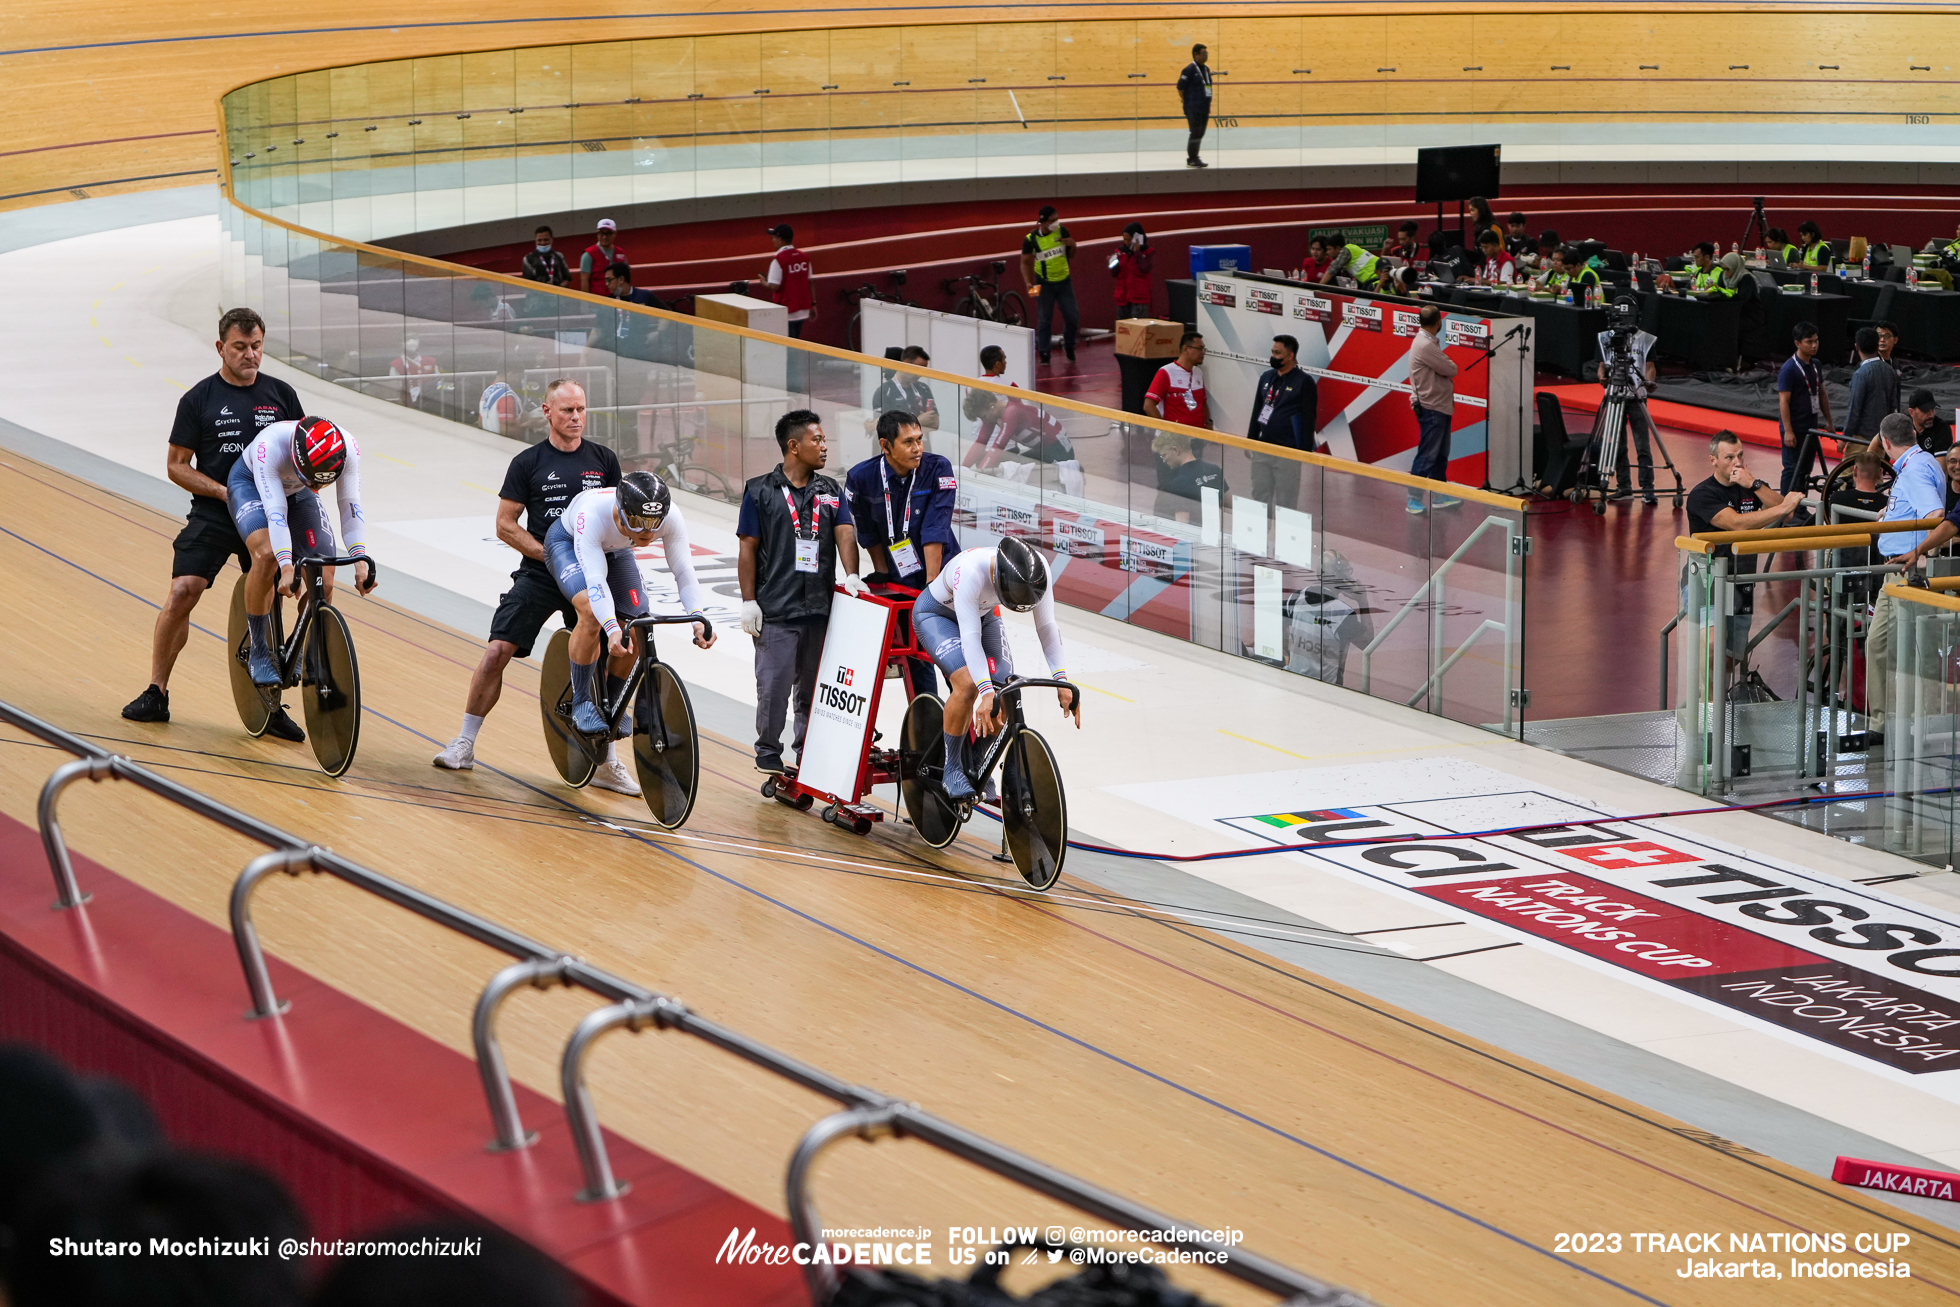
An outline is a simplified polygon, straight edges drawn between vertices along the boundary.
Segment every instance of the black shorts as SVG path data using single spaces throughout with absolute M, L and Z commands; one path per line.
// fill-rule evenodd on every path
M 492 621 L 489 640 L 506 642 L 515 646 L 517 657 L 528 657 L 547 618 L 557 612 L 567 630 L 577 625 L 577 610 L 561 594 L 555 582 L 541 566 L 533 566 L 528 561 L 512 574 L 512 586 L 501 596 Z
M 221 509 L 217 514 L 191 513 L 185 526 L 175 539 L 172 577 L 198 576 L 211 585 L 228 558 L 236 558 L 241 572 L 249 572 L 251 564 L 250 555 L 232 520 Z

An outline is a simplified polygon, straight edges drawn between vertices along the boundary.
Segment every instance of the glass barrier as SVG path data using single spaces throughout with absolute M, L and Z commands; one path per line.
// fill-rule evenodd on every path
M 1896 79 L 1894 66 L 1809 62 L 1779 14 L 1736 13 L 1721 42 L 1782 51 L 1737 67 L 1708 42 L 1699 14 L 1571 13 L 1528 41 L 1504 15 L 1434 15 L 1449 39 L 1409 43 L 1391 16 L 1343 15 L 1335 42 L 1313 17 L 1039 22 L 762 32 L 586 43 L 395 60 L 298 74 L 243 86 L 222 99 L 233 196 L 283 221 L 359 241 L 499 219 L 740 194 L 787 195 L 837 186 L 1181 170 L 1187 129 L 1175 82 L 1195 40 L 1210 46 L 1214 96 L 1204 155 L 1215 165 L 1280 169 L 1308 164 L 1314 151 L 1341 151 L 1335 162 L 1380 164 L 1385 149 L 1494 139 L 1524 147 L 1598 143 L 1601 132 L 1679 122 L 1682 145 L 1784 144 L 1791 126 L 1762 109 L 1764 84 L 1806 84 L 1804 124 L 1842 132 L 1879 121 L 1946 114 L 1947 82 Z M 1639 60 L 1638 49 L 1669 49 L 1666 75 Z
M 878 454 L 873 427 L 880 412 L 901 408 L 921 415 L 931 450 L 952 462 L 959 480 L 955 529 L 965 545 L 1020 534 L 1047 552 L 1061 602 L 1209 648 L 1516 737 L 1523 661 L 1524 520 L 1520 501 L 1145 420 L 1140 417 L 579 294 L 301 231 L 225 205 L 224 303 L 254 306 L 268 321 L 268 354 L 339 386 L 527 443 L 543 436 L 540 402 L 549 380 L 567 376 L 584 386 L 591 418 L 587 434 L 617 451 L 626 469 L 649 468 L 692 492 L 738 503 L 745 483 L 779 463 L 774 424 L 792 408 L 817 411 L 829 438 L 831 475 Z
M 1884 848 L 1909 858 L 1948 869 L 1954 865 L 1955 785 L 1960 772 L 1960 629 L 1960 601 L 1947 594 L 1893 588 L 1896 605 L 1892 638 L 1893 710 L 1886 723 L 1885 817 Z

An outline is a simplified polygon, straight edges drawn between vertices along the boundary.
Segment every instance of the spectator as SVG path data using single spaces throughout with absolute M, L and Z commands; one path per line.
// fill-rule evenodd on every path
M 1502 236 L 1494 229 L 1484 229 L 1479 235 L 1479 248 L 1484 262 L 1475 278 L 1487 285 L 1509 285 L 1516 281 L 1517 275 L 1513 260 L 1504 248 Z
M 1929 452 L 1944 456 L 1953 446 L 1953 433 L 1951 425 L 1939 417 L 1937 401 L 1930 389 L 1920 388 L 1913 392 L 1908 403 L 1907 414 L 1913 422 L 1917 443 Z
M 1938 456 L 1947 476 L 1946 511 L 1950 513 L 1960 504 L 1960 458 L 1949 451 L 1945 456 Z
M 1880 421 L 1892 411 L 1886 404 L 1888 395 L 1897 392 L 1897 375 L 1878 355 L 1878 332 L 1868 325 L 1857 330 L 1854 341 L 1859 361 L 1851 379 L 1843 431 L 1846 437 L 1866 441 L 1876 438 Z
M 1883 457 L 1868 450 L 1860 450 L 1847 460 L 1852 464 L 1852 489 L 1839 491 L 1833 498 L 1832 508 L 1850 508 L 1873 514 L 1875 518 L 1884 511 L 1888 496 L 1878 488 L 1886 467 Z M 1953 469 L 1948 467 L 1948 510 L 1952 509 L 1954 498 Z M 1869 563 L 1869 549 L 1857 551 L 1864 556 L 1863 563 Z M 1851 565 L 1863 565 L 1854 559 Z M 1854 551 L 1843 551 L 1847 555 Z
M 616 317 L 613 348 L 626 357 L 652 361 L 653 353 L 650 343 L 657 330 L 668 324 L 644 315 L 621 312 L 610 316 Z M 664 309 L 670 307 L 650 290 L 633 288 L 631 279 L 632 271 L 630 265 L 622 261 L 610 265 L 605 272 L 606 293 L 612 298 L 637 305 Z M 598 346 L 603 343 L 597 339 L 601 328 L 595 328 L 593 345 Z
M 1191 437 L 1179 433 L 1159 432 L 1153 439 L 1151 447 L 1153 453 L 1170 472 L 1158 495 L 1155 510 L 1157 516 L 1188 523 L 1202 507 L 1204 489 L 1211 488 L 1222 498 L 1227 492 L 1223 470 L 1218 465 L 1198 458 Z
M 1799 497 L 1771 490 L 1767 483 L 1753 477 L 1746 467 L 1741 437 L 1724 429 L 1710 439 L 1711 476 L 1690 490 L 1686 503 L 1690 534 L 1717 531 L 1754 530 L 1778 525 L 1797 508 Z M 1731 661 L 1746 657 L 1753 611 L 1754 585 L 1735 587 L 1735 611 L 1726 617 L 1726 653 Z M 1731 558 L 1731 575 L 1749 575 L 1757 570 L 1758 556 L 1742 555 Z M 1687 571 L 1683 566 L 1683 607 L 1685 608 Z
M 1187 150 L 1187 167 L 1208 167 L 1198 154 L 1211 116 L 1213 95 L 1212 76 L 1208 67 L 1208 51 L 1206 46 L 1197 44 L 1192 47 L 1192 61 L 1180 72 L 1177 87 L 1189 131 Z
M 1152 288 L 1150 277 L 1154 264 L 1154 252 L 1140 223 L 1132 222 L 1125 228 L 1117 249 L 1110 257 L 1109 266 L 1113 275 L 1117 319 L 1151 318 Z
M 1779 255 L 1784 261 L 1786 267 L 1795 267 L 1799 261 L 1801 254 L 1800 248 L 1792 242 L 1786 230 L 1779 228 L 1768 228 L 1765 234 L 1769 243 L 1768 252 Z
M 436 376 L 441 370 L 435 357 L 420 353 L 420 340 L 411 336 L 406 340 L 403 354 L 390 362 L 390 375 L 402 379 L 395 401 L 409 407 L 420 407 L 422 396 L 426 388 L 433 400 L 435 393 L 432 387 L 427 387 L 424 378 Z
M 1054 206 L 1043 206 L 1038 214 L 1037 226 L 1025 236 L 1020 261 L 1024 281 L 1033 300 L 1038 361 L 1045 366 L 1050 362 L 1054 310 L 1059 307 L 1063 322 L 1063 341 L 1066 358 L 1075 361 L 1079 314 L 1069 266 L 1077 245 Z
M 952 525 L 958 480 L 948 459 L 926 451 L 923 428 L 913 413 L 891 409 L 879 415 L 877 430 L 880 453 L 850 469 L 845 483 L 854 523 L 875 571 L 866 579 L 871 582 L 888 581 L 920 590 L 937 577 L 946 560 L 961 549 Z M 914 693 L 934 693 L 937 685 L 931 658 L 911 660 Z
M 1827 272 L 1833 263 L 1833 253 L 1829 243 L 1822 238 L 1820 229 L 1814 221 L 1807 220 L 1798 227 L 1798 236 L 1801 243 L 1800 263 L 1803 267 Z
M 1779 492 L 1787 495 L 1807 473 L 1807 466 L 1800 471 L 1798 465 L 1806 434 L 1819 425 L 1828 430 L 1833 426 L 1828 393 L 1824 390 L 1821 370 L 1814 361 L 1820 344 L 1818 327 L 1804 320 L 1791 328 L 1795 352 L 1780 368 L 1777 377 L 1783 458 Z
M 441 1217 L 400 1224 L 362 1235 L 361 1239 L 416 1245 L 427 1239 L 433 1247 L 471 1245 L 472 1251 L 455 1255 L 398 1255 L 376 1251 L 355 1252 L 339 1258 L 320 1286 L 310 1307 L 577 1307 L 584 1299 L 565 1270 L 528 1245 L 494 1227 L 454 1218 Z
M 1483 233 L 1487 231 L 1497 235 L 1501 246 L 1505 234 L 1498 224 L 1490 204 L 1486 197 L 1476 196 L 1467 201 L 1471 213 L 1472 225 L 1470 234 L 1472 247 L 1480 245 Z
M 617 226 L 614 220 L 605 218 L 598 221 L 595 243 L 583 252 L 577 277 L 577 290 L 595 292 L 603 283 L 605 272 L 615 263 L 630 262 L 629 256 L 616 243 Z
M 1317 430 L 1317 385 L 1313 378 L 1297 366 L 1298 340 L 1289 334 L 1273 337 L 1269 366 L 1257 384 L 1247 435 L 1250 440 L 1294 450 L 1313 451 Z M 1297 507 L 1301 462 L 1275 455 L 1251 454 L 1251 498 L 1260 503 Z
M 803 335 L 806 323 L 816 316 L 811 286 L 812 272 L 809 257 L 794 245 L 793 228 L 787 224 L 779 224 L 766 231 L 774 243 L 774 252 L 763 278 L 770 291 L 770 297 L 788 309 L 788 335 L 799 340 Z
M 1880 422 L 1879 439 L 1895 473 L 1890 498 L 1880 522 L 1905 522 L 1945 516 L 1947 479 L 1939 462 L 1916 444 L 1911 420 L 1901 414 L 1889 414 Z M 1867 629 L 1866 652 L 1867 735 L 1871 743 L 1883 743 L 1892 696 L 1891 639 L 1897 604 L 1880 590 Z M 1910 568 L 1928 551 L 1952 536 L 1950 529 L 1941 537 L 1942 522 L 1933 532 L 1899 532 L 1875 536 L 1874 545 L 1884 561 L 1905 561 Z
M 742 629 L 754 639 L 757 694 L 755 765 L 759 773 L 785 774 L 781 736 L 792 698 L 795 702 L 793 746 L 801 758 L 835 583 L 835 568 L 840 555 L 846 573 L 843 586 L 852 595 L 863 593 L 852 513 L 838 483 L 820 473 L 827 461 L 827 444 L 818 413 L 793 409 L 776 422 L 776 436 L 783 460 L 774 470 L 747 481 L 737 523 Z
M 979 359 L 982 369 L 981 377 L 997 379 L 1004 377 L 1006 370 L 1006 355 L 1004 349 L 996 344 L 984 347 L 980 352 Z
M 873 400 L 872 407 L 878 414 L 895 409 L 914 414 L 923 430 L 930 431 L 939 429 L 941 417 L 930 383 L 926 378 L 887 369 Z M 930 356 L 921 346 L 905 346 L 898 356 L 900 361 L 923 367 L 930 367 Z M 867 425 L 867 434 L 871 434 L 876 422 L 873 418 Z
M 1180 339 L 1179 355 L 1156 373 L 1145 392 L 1144 413 L 1148 417 L 1186 426 L 1209 430 L 1212 425 L 1209 413 L 1202 367 L 1205 351 L 1204 337 L 1199 333 L 1187 332 Z
M 1328 270 L 1333 260 L 1333 244 L 1325 234 L 1315 234 L 1310 238 L 1308 257 L 1301 270 L 1300 281 L 1320 283 L 1328 280 Z
M 554 249 L 552 227 L 541 225 L 536 228 L 533 250 L 527 252 L 523 258 L 521 274 L 524 279 L 558 287 L 571 285 L 571 276 L 565 257 Z
M 531 408 L 500 373 L 480 392 L 478 404 L 479 427 L 487 433 L 517 437 L 536 426 L 541 413 Z
M 1527 220 L 1525 215 L 1519 212 L 1513 212 L 1506 218 L 1506 249 L 1518 263 L 1529 265 L 1536 257 L 1537 245 L 1527 233 Z
M 1442 309 L 1428 304 L 1418 314 L 1418 329 L 1411 343 L 1408 359 L 1412 392 L 1411 405 L 1419 426 L 1419 443 L 1411 471 L 1414 476 L 1447 482 L 1451 429 L 1454 408 L 1453 379 L 1460 369 L 1447 355 L 1438 340 L 1443 320 Z M 1422 493 L 1412 488 L 1408 496 L 1407 511 L 1417 515 L 1425 511 Z M 1461 500 L 1439 494 L 1432 499 L 1434 508 L 1456 507 Z
M 1413 221 L 1405 221 L 1400 224 L 1394 237 L 1384 243 L 1381 253 L 1385 257 L 1398 258 L 1408 262 L 1420 261 L 1426 258 L 1426 249 L 1418 239 L 1419 225 Z
M 1346 233 L 1338 233 L 1332 243 L 1333 255 L 1323 279 L 1330 281 L 1341 278 L 1350 279 L 1356 288 L 1372 289 L 1376 283 L 1378 258 L 1360 245 L 1349 240 Z

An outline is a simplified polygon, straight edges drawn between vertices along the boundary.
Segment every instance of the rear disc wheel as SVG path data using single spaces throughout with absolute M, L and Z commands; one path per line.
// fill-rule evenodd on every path
M 597 769 L 571 721 L 572 690 L 570 681 L 569 632 L 561 629 L 552 635 L 544 655 L 540 689 L 540 705 L 547 749 L 561 778 L 573 788 L 583 788 Z
M 899 788 L 904 807 L 917 833 L 933 848 L 944 848 L 956 838 L 962 825 L 962 813 L 946 798 L 938 782 L 944 766 L 944 705 L 934 694 L 920 694 L 909 703 L 902 721 L 900 741 L 901 762 Z
M 246 577 L 240 576 L 231 597 L 226 650 L 228 677 L 236 710 L 245 729 L 253 737 L 262 736 L 270 719 L 271 707 L 265 694 L 253 683 L 249 670 L 249 631 L 245 603 Z
M 686 822 L 696 799 L 699 777 L 699 754 L 697 729 L 686 687 L 666 664 L 655 664 L 641 689 L 635 720 L 633 751 L 638 780 L 654 821 L 665 829 L 674 829 Z

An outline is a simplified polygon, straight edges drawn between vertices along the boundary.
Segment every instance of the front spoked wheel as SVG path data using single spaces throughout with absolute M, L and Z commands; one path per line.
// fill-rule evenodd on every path
M 695 802 L 699 778 L 698 733 L 686 687 L 665 663 L 654 665 L 641 688 L 635 719 L 633 750 L 638 780 L 654 821 L 665 829 L 675 829 L 686 821 Z
M 936 696 L 928 693 L 916 696 L 907 707 L 901 726 L 901 778 L 898 785 L 905 810 L 918 834 L 933 848 L 944 848 L 956 838 L 963 823 L 963 813 L 947 799 L 939 783 L 944 763 L 944 705 Z
M 1018 292 L 1009 290 L 1002 293 L 1001 297 L 996 307 L 997 320 L 1004 324 L 1016 326 L 1025 326 L 1029 321 L 1026 303 Z
M 361 719 L 361 695 L 357 662 L 347 622 L 335 608 L 324 604 L 314 615 L 302 664 L 301 695 L 309 740 L 319 764 L 329 776 L 340 777 L 351 767 L 358 743 Z
M 552 635 L 544 655 L 539 695 L 541 712 L 547 749 L 561 778 L 573 788 L 581 788 L 589 782 L 597 766 L 571 721 L 572 690 L 569 671 L 569 631 L 561 629 Z
M 1044 739 L 1032 729 L 1020 730 L 1006 752 L 1002 771 L 1001 812 L 1009 854 L 1026 882 L 1034 889 L 1046 891 L 1060 876 L 1067 849 L 1067 818 L 1065 794 L 1054 755 Z
M 228 676 L 236 710 L 245 729 L 254 737 L 263 736 L 278 695 L 276 689 L 271 700 L 253 683 L 249 670 L 249 632 L 245 602 L 246 578 L 241 576 L 236 583 L 231 599 L 226 647 Z

